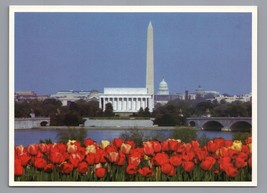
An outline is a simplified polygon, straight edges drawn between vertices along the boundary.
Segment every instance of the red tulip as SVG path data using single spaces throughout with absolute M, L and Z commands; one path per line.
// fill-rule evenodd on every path
M 171 164 L 175 167 L 180 166 L 182 163 L 182 157 L 177 155 L 175 155 L 171 157 L 170 158 L 169 160 Z
M 61 173 L 66 174 L 68 174 L 72 172 L 74 167 L 72 167 L 74 166 L 70 163 L 65 162 L 60 165 L 60 169 Z
M 95 144 L 96 142 L 90 138 L 89 138 L 85 140 L 84 139 L 84 144 L 87 148 L 87 146 Z
M 208 152 L 204 150 L 198 150 L 196 153 L 197 158 L 201 161 L 205 159 L 208 154 Z
M 236 177 L 238 175 L 238 171 L 237 168 L 230 166 L 224 169 L 227 169 L 225 171 L 227 176 L 232 177 Z
M 38 145 L 39 149 L 42 153 L 47 153 L 48 152 L 50 147 L 46 144 L 44 143 L 42 143 Z
M 173 170 L 173 166 L 171 164 L 167 163 L 162 165 L 161 166 L 161 172 L 164 174 L 168 174 Z
M 36 158 L 34 162 L 34 167 L 38 169 L 43 169 L 47 164 L 46 160 L 45 160 L 42 158 Z
M 125 154 L 124 154 L 121 152 L 119 152 L 119 154 L 117 162 L 114 163 L 120 166 L 124 165 L 126 157 Z
M 65 159 L 64 155 L 57 151 L 53 151 L 51 152 L 49 157 L 51 162 L 55 164 L 59 164 L 65 161 Z
M 217 144 L 217 148 L 219 148 L 225 146 L 225 140 L 222 138 L 216 138 L 212 141 Z
M 22 166 L 26 166 L 29 162 L 31 159 L 31 157 L 25 154 L 23 154 L 17 157 L 20 159 L 21 163 Z
M 241 151 L 246 154 L 249 155 L 250 154 L 250 150 L 248 146 L 246 145 L 242 145 L 242 150 Z
M 169 151 L 169 145 L 168 141 L 162 141 L 161 144 L 162 151 L 165 152 Z
M 149 156 L 149 155 L 153 155 L 154 153 L 153 143 L 149 141 L 145 142 L 143 142 L 144 149 L 144 153 Z
M 236 157 L 234 164 L 236 168 L 242 168 L 247 166 L 247 162 L 243 159 L 238 157 L 237 159 Z
M 22 155 L 23 153 L 24 155 L 24 146 L 20 145 L 21 146 L 16 146 L 15 149 L 15 154 L 18 156 Z
M 236 159 L 239 158 L 245 160 L 247 160 L 249 156 L 250 155 L 243 152 L 240 152 L 236 158 Z
M 252 136 L 250 137 L 248 137 L 245 141 L 246 144 L 251 144 L 252 142 Z
M 53 148 L 57 149 L 57 151 L 63 154 L 67 151 L 67 145 L 63 143 L 56 143 Z
M 231 159 L 235 159 L 237 156 L 238 158 L 238 156 L 240 153 L 240 151 L 232 149 L 229 149 L 229 156 Z
M 107 159 L 112 163 L 117 162 L 119 159 L 119 153 L 117 152 L 107 152 Z
M 229 148 L 227 147 L 221 147 L 218 152 L 218 155 L 222 157 L 229 157 Z
M 231 147 L 233 142 L 231 141 L 233 140 L 225 140 L 225 147 Z
M 126 173 L 131 175 L 136 174 L 137 170 L 137 167 L 135 165 L 129 164 L 126 169 Z
M 192 145 L 189 143 L 187 143 L 183 145 L 184 147 L 186 152 L 187 152 L 191 151 Z
M 141 158 L 142 156 L 140 152 L 136 151 L 132 151 L 128 158 L 128 161 L 129 165 L 133 165 L 137 167 L 140 163 L 141 162 Z
M 150 177 L 154 175 L 154 174 L 153 170 L 148 167 L 144 167 L 139 169 L 138 168 L 138 173 L 144 177 Z
M 80 163 L 80 160 L 77 158 L 73 158 L 71 157 L 69 161 L 70 161 L 70 163 L 74 166 L 72 167 L 77 168 L 79 163 Z
M 53 164 L 49 163 L 51 164 L 46 164 L 45 168 L 44 166 L 44 171 L 49 173 L 52 172 L 53 168 Z
M 89 164 L 87 165 L 91 165 L 90 166 L 95 164 L 95 154 L 93 153 L 88 153 L 88 155 L 86 157 L 86 162 Z
M 23 175 L 24 171 L 24 169 L 21 164 L 21 161 L 19 159 L 15 159 L 14 168 L 14 172 L 15 176 L 19 176 Z
M 220 168 L 222 171 L 226 171 L 227 167 L 233 167 L 232 163 L 231 162 L 231 158 L 229 157 L 222 157 L 218 160 L 219 166 L 220 164 Z
M 122 143 L 120 150 L 122 152 L 125 154 L 129 154 L 132 147 L 130 144 Z
M 187 162 L 183 162 L 182 165 L 183 169 L 187 172 L 191 172 L 194 168 L 195 164 L 194 163 L 190 161 L 185 161 Z
M 155 153 L 157 153 L 161 151 L 161 144 L 157 141 L 152 141 L 153 148 Z
M 188 149 L 188 152 L 190 148 L 191 150 L 191 145 L 187 146 L 189 145 L 185 146 L 184 144 L 180 143 L 177 144 L 176 152 L 180 154 L 184 154 L 182 153 L 187 152 Z
M 194 141 L 191 141 L 192 146 L 194 151 L 197 151 L 199 148 L 199 142 L 196 140 L 192 140 Z
M 123 143 L 130 145 L 132 149 L 135 149 L 135 145 L 136 146 L 134 142 L 135 141 L 128 140 Z
M 181 141 L 179 140 L 169 139 L 168 142 L 169 146 L 169 150 L 172 151 L 176 151 L 178 146 L 179 143 L 180 145 Z
M 85 162 L 81 162 L 80 164 L 79 162 L 77 169 L 78 173 L 83 174 L 87 173 L 89 169 L 87 163 Z
M 216 152 L 218 148 L 218 144 L 211 140 L 209 142 L 208 140 L 207 148 L 208 152 L 213 153 L 215 153 Z
M 200 165 L 200 167 L 204 170 L 211 170 L 215 163 L 216 163 L 216 159 L 212 157 L 208 156 L 210 157 L 206 157 L 205 160 L 202 161 Z
M 30 144 L 27 148 L 27 150 L 29 154 L 34 156 L 37 155 L 37 154 L 39 150 L 38 145 L 34 144 Z
M 156 165 L 160 166 L 169 162 L 169 158 L 167 154 L 163 152 L 161 153 L 157 153 L 153 158 L 153 160 L 155 164 Z
M 115 138 L 112 143 L 112 145 L 116 147 L 116 148 L 120 148 L 123 142 L 124 141 L 120 138 Z
M 189 152 L 184 152 L 182 156 L 182 159 L 185 161 L 192 161 L 194 159 L 195 155 L 195 153 L 191 151 Z
M 97 178 L 101 178 L 105 177 L 106 173 L 106 169 L 102 167 L 98 167 L 100 168 L 96 168 L 95 171 L 95 175 Z
M 99 163 L 105 163 L 108 161 L 106 159 L 107 155 L 107 151 L 101 150 L 103 149 L 98 149 L 95 155 L 95 160 L 96 164 Z
M 112 145 L 108 145 L 107 147 L 106 145 L 105 151 L 108 152 L 117 152 L 117 148 L 116 147 Z

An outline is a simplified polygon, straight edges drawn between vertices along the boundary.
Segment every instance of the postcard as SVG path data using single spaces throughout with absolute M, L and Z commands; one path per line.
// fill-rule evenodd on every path
M 33 6 L 10 5 L 9 54 L 9 186 L 16 186 L 230 186 L 257 186 L 257 6 Z

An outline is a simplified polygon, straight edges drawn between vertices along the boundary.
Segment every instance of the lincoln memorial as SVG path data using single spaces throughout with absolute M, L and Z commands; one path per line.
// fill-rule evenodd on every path
M 104 94 L 100 96 L 100 108 L 102 108 L 104 112 L 105 110 L 105 106 L 107 103 L 111 103 L 113 107 L 113 111 L 116 113 L 123 113 L 125 112 L 132 113 L 136 112 L 141 108 L 145 109 L 147 106 L 151 111 L 153 109 L 154 103 L 153 98 L 151 95 L 147 94 L 147 89 L 145 88 L 104 88 Z

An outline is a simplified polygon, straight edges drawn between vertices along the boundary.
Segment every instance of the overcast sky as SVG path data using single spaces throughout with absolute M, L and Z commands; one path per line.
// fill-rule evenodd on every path
M 145 87 L 146 61 L 146 39 L 148 22 L 152 22 L 154 33 L 154 59 L 155 81 L 155 93 L 157 93 L 158 86 L 163 76 L 168 85 L 171 93 L 180 93 L 186 90 L 193 92 L 200 85 L 206 90 L 212 90 L 232 94 L 243 94 L 251 92 L 251 18 L 251 13 L 115 13 L 15 13 L 15 91 L 32 90 L 39 94 L 53 94 L 60 90 L 90 90 L 95 89 L 103 92 L 103 87 Z

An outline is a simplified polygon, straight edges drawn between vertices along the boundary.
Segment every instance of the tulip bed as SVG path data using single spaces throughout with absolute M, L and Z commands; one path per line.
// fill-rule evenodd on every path
M 241 141 L 235 140 L 225 140 L 221 138 L 216 138 L 207 142 L 205 146 L 200 147 L 199 142 L 195 140 L 188 143 L 184 143 L 180 140 L 170 139 L 163 141 L 145 141 L 141 147 L 137 147 L 133 141 L 124 141 L 119 138 L 115 138 L 112 142 L 106 141 L 102 141 L 98 144 L 91 139 L 87 139 L 81 143 L 70 139 L 68 143 L 61 143 L 47 144 L 43 143 L 37 144 L 31 144 L 26 147 L 20 146 L 15 146 L 15 158 L 14 173 L 16 181 L 251 181 L 252 169 L 252 154 L 251 150 L 252 140 L 250 136 L 243 145 Z

